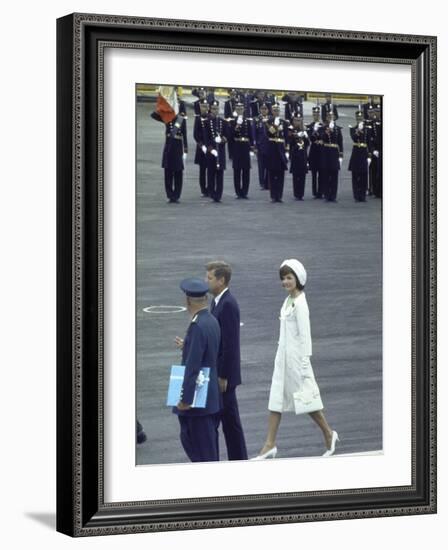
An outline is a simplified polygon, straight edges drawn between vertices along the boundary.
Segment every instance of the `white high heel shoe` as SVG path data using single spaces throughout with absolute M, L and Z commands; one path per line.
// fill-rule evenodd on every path
M 256 461 L 254 460 L 274 459 L 276 456 L 277 452 L 277 448 L 276 446 L 274 447 L 263 454 L 257 456 L 249 460 Z
M 336 443 L 341 441 L 340 440 L 338 434 L 336 431 L 333 431 L 332 434 L 331 447 L 321 456 L 326 457 L 328 457 L 333 455 L 335 451 L 336 447 Z

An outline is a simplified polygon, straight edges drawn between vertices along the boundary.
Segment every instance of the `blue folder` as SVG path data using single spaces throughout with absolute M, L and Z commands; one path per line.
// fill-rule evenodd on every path
M 185 366 L 173 365 L 171 368 L 167 399 L 167 406 L 176 406 L 180 400 L 180 396 L 185 372 Z M 210 372 L 210 368 L 206 367 L 202 367 L 196 381 L 196 385 L 192 407 L 195 408 L 205 408 L 207 399 Z

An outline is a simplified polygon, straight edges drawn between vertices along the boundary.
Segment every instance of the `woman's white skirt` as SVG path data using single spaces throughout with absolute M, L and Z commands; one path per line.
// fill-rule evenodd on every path
M 293 411 L 295 412 L 295 408 L 293 394 L 301 389 L 305 378 L 311 378 L 317 387 L 317 385 L 309 356 L 304 356 L 296 358 L 292 361 L 286 361 L 283 354 L 279 349 L 280 354 L 276 358 L 274 370 L 272 378 L 268 407 L 270 411 L 282 413 L 282 412 Z

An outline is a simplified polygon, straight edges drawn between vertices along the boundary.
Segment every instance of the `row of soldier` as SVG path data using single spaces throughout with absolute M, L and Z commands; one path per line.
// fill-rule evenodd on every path
M 342 129 L 336 122 L 339 117 L 337 107 L 328 95 L 324 104 L 312 108 L 312 122 L 305 126 L 303 116 L 303 103 L 301 95 L 292 91 L 281 98 L 285 104 L 284 117 L 280 116 L 280 104 L 275 97 L 262 90 L 250 95 L 236 90 L 229 90 L 229 98 L 224 105 L 224 117 L 219 116 L 220 107 L 212 92 L 201 88 L 192 92 L 199 97 L 194 103 L 194 123 L 193 134 L 196 145 L 194 163 L 199 166 L 199 183 L 201 194 L 219 203 L 222 198 L 227 155 L 232 162 L 235 199 L 248 199 L 250 181 L 251 159 L 256 156 L 260 189 L 269 189 L 271 202 L 282 202 L 285 174 L 288 168 L 292 176 L 294 198 L 299 201 L 303 200 L 306 174 L 311 170 L 313 198 L 337 203 L 338 179 L 343 157 L 343 140 Z M 381 198 L 382 188 L 382 139 L 380 106 L 370 100 L 357 111 L 355 125 L 350 127 L 350 134 L 353 144 L 349 165 L 352 176 L 353 195 L 356 202 L 365 202 L 367 193 Z M 168 202 L 178 203 L 182 190 L 184 162 L 188 151 L 187 134 L 187 113 L 185 101 L 179 101 L 179 114 L 172 121 L 165 124 L 165 143 L 162 162 L 165 175 L 165 186 Z M 162 120 L 156 111 L 151 116 L 158 120 Z

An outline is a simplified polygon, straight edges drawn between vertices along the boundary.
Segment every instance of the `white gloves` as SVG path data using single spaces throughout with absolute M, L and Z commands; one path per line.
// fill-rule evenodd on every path
M 275 117 L 274 121 L 274 125 L 279 126 L 280 122 L 280 118 L 279 117 Z
M 317 131 L 319 127 L 319 123 L 317 122 L 315 123 L 313 128 L 314 132 L 318 132 Z
M 358 128 L 359 130 L 363 130 L 364 128 L 364 121 L 363 123 L 362 121 L 358 123 Z
M 375 150 L 374 152 L 373 150 L 373 155 L 377 158 L 379 158 L 379 151 Z
M 184 152 L 183 155 L 183 160 L 185 161 L 187 158 L 187 153 Z
M 240 114 L 240 116 L 238 116 L 237 120 L 237 124 L 240 125 L 243 123 L 243 118 Z
M 216 157 L 218 157 L 218 153 L 216 149 L 213 149 L 211 152 L 212 155 Z
M 215 142 L 219 144 L 222 142 L 222 138 L 218 135 L 215 139 Z
M 289 153 L 289 152 L 285 152 L 286 159 L 289 160 L 289 156 L 290 158 Z
M 206 154 L 207 150 L 207 148 L 204 144 L 201 148 L 203 153 Z
M 254 157 L 255 155 L 256 154 L 252 151 L 250 151 L 250 157 Z
M 232 114 L 233 117 L 237 117 L 238 116 L 236 111 L 235 110 Z
M 372 159 L 371 158 L 367 158 L 368 167 L 370 167 L 370 165 L 372 161 Z
M 342 165 L 343 159 L 341 158 L 343 157 L 339 157 L 339 162 L 341 167 Z
M 302 131 L 298 133 L 299 137 L 304 137 L 308 138 L 308 135 L 306 131 Z
M 332 129 L 334 129 L 335 125 L 334 121 L 332 121 L 329 123 L 329 127 Z

